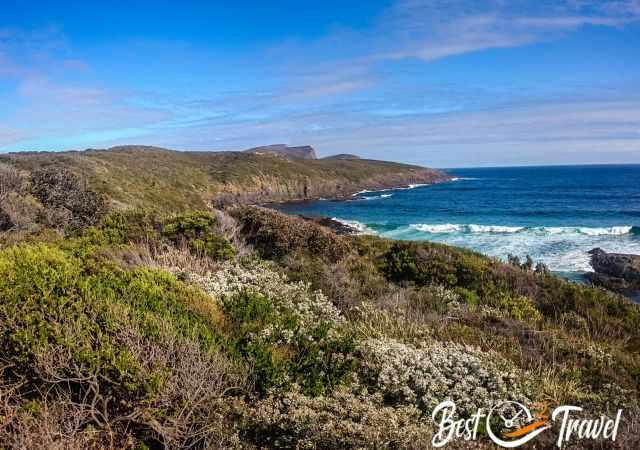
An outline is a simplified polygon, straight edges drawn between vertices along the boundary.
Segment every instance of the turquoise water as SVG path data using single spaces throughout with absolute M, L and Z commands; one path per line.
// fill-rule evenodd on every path
M 278 206 L 284 212 L 316 216 L 328 216 L 356 226 L 364 232 L 398 239 L 429 240 L 473 249 L 488 255 L 504 258 L 510 253 L 522 257 L 529 255 L 536 261 L 543 261 L 551 270 L 569 275 L 591 271 L 587 251 L 599 246 L 606 251 L 640 254 L 640 165 L 613 166 L 579 166 L 457 169 L 446 170 L 457 179 L 443 184 L 374 192 L 363 192 L 346 201 L 318 201 Z

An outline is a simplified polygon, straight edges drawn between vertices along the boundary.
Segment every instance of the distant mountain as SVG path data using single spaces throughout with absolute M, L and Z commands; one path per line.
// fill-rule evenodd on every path
M 246 150 L 244 152 L 261 155 L 281 156 L 294 159 L 316 160 L 317 158 L 314 148 L 310 146 L 298 146 L 290 147 L 285 144 L 274 144 L 270 145 L 257 147 Z
M 343 153 L 345 154 L 339 154 L 328 156 L 321 159 L 330 160 L 353 160 L 362 159 L 358 156 L 353 154 L 349 154 Z

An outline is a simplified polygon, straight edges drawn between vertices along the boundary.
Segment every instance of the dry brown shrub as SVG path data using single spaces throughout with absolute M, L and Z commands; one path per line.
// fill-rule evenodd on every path
M 0 203 L 4 201 L 11 193 L 17 192 L 21 192 L 24 186 L 24 179 L 18 170 L 12 166 L 4 163 L 0 163 Z
M 237 256 L 241 257 L 249 255 L 253 253 L 253 249 L 244 239 L 241 232 L 241 227 L 237 219 L 236 219 L 223 210 L 215 209 L 212 211 L 216 218 L 216 226 L 219 233 L 227 238 L 234 246 L 237 252 Z
M 163 269 L 173 273 L 194 273 L 202 275 L 215 271 L 219 265 L 217 262 L 206 256 L 192 252 L 186 245 L 181 245 L 177 247 L 166 245 L 159 246 L 153 242 L 141 242 L 141 243 L 129 246 L 114 257 L 128 267 L 153 267 Z
M 230 212 L 241 223 L 241 232 L 248 242 L 254 245 L 263 256 L 276 259 L 298 252 L 310 254 L 331 262 L 335 262 L 343 258 L 352 250 L 349 239 L 343 236 L 339 236 L 327 228 L 301 218 L 289 216 L 271 209 L 253 206 L 236 208 Z
M 231 406 L 234 397 L 251 391 L 248 369 L 232 361 L 221 353 L 205 353 L 197 342 L 178 338 L 169 330 L 160 330 L 160 342 L 155 342 L 132 332 L 123 332 L 124 342 L 136 360 L 140 361 L 143 369 L 163 375 L 159 390 L 148 405 L 136 407 L 128 416 L 131 420 L 149 429 L 151 438 L 156 439 L 167 448 L 212 448 L 221 447 L 230 448 L 237 447 L 240 443 L 235 424 L 231 422 Z M 158 417 L 153 411 L 163 411 L 163 417 Z
M 45 167 L 32 172 L 30 191 L 48 210 L 52 226 L 63 228 L 69 227 L 77 229 L 95 225 L 107 210 L 105 198 L 88 187 L 86 183 L 69 170 L 49 167 Z

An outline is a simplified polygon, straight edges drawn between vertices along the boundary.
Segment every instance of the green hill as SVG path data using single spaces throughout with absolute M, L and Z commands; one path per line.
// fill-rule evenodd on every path
M 416 183 L 430 183 L 448 180 L 448 176 L 442 172 L 411 165 L 369 160 L 299 160 L 242 152 L 181 152 L 154 147 L 126 146 L 103 150 L 91 150 L 76 152 L 15 153 L 1 156 L 0 160 L 29 172 L 46 167 L 56 167 L 70 170 L 86 181 L 92 189 L 105 194 L 111 202 L 120 206 L 155 207 L 163 211 L 172 211 L 209 207 L 212 201 L 253 203 L 301 200 L 322 197 L 343 197 L 365 189 L 385 188 Z

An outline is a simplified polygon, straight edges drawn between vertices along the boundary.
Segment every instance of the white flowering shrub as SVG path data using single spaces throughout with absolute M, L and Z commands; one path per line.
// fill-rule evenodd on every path
M 357 353 L 360 359 L 360 374 L 364 382 L 375 392 L 381 392 L 387 401 L 396 404 L 415 404 L 422 410 L 428 412 L 441 402 L 448 399 L 454 401 L 461 412 L 472 414 L 480 407 L 486 407 L 495 401 L 504 399 L 517 400 L 526 400 L 521 382 L 525 379 L 513 367 L 496 354 L 490 353 L 483 353 L 472 347 L 450 343 L 445 344 L 440 342 L 418 347 L 387 339 L 370 339 L 359 345 Z
M 244 358 L 249 359 L 254 369 L 258 389 L 264 391 L 273 387 L 286 387 L 294 382 L 301 383 L 308 393 L 319 394 L 338 383 L 351 372 L 354 365 L 352 354 L 355 346 L 352 338 L 346 332 L 345 321 L 333 304 L 320 291 L 312 291 L 309 285 L 301 282 L 293 283 L 267 263 L 252 261 L 252 266 L 243 266 L 233 262 L 221 265 L 219 270 L 205 276 L 189 275 L 188 280 L 199 285 L 220 303 L 226 317 L 227 331 L 237 339 L 233 344 L 235 350 Z
M 448 304 L 452 302 L 459 302 L 460 299 L 458 294 L 453 290 L 441 285 L 433 284 L 435 285 L 430 285 L 424 288 L 429 294 L 440 303 L 444 304 Z
M 216 299 L 223 299 L 232 297 L 246 291 L 257 293 L 269 298 L 277 309 L 286 311 L 295 314 L 302 327 L 307 329 L 321 322 L 337 325 L 345 322 L 336 307 L 319 291 L 312 291 L 308 283 L 289 281 L 286 276 L 276 271 L 274 265 L 263 260 L 251 260 L 249 267 L 233 262 L 221 264 L 218 270 L 206 276 L 201 276 L 194 274 L 187 276 L 190 282 L 197 284 Z
M 452 289 L 439 284 L 432 284 L 421 287 L 410 294 L 410 298 L 413 307 L 424 312 L 429 311 L 435 311 L 443 314 L 458 311 L 463 303 L 458 293 Z
M 422 417 L 421 411 L 412 405 L 394 407 L 386 406 L 381 396 L 357 392 L 341 387 L 328 396 L 314 398 L 306 396 L 296 389 L 283 395 L 271 395 L 256 404 L 255 408 L 247 411 L 245 418 L 250 438 L 261 448 L 334 449 L 362 449 L 366 448 L 389 449 L 430 448 L 429 441 L 433 433 L 433 429 L 429 421 Z

